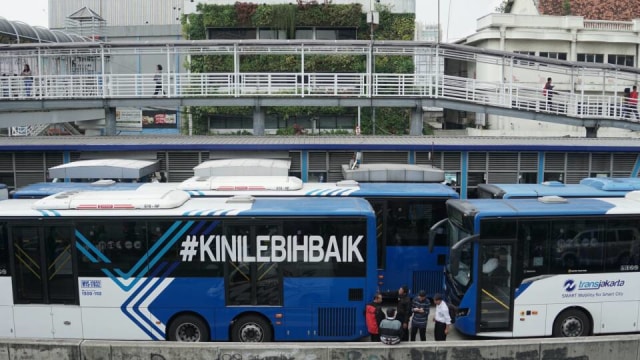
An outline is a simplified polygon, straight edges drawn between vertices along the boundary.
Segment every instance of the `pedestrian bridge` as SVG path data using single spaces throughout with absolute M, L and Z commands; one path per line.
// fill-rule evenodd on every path
M 259 111 L 260 107 L 284 106 L 409 107 L 416 113 L 411 128 L 412 135 L 421 133 L 421 110 L 426 107 L 437 107 L 587 127 L 589 135 L 594 136 L 599 126 L 640 130 L 640 122 L 635 120 L 636 113 L 627 110 L 622 90 L 638 82 L 640 69 L 603 64 L 577 63 L 504 52 L 489 51 L 458 45 L 395 41 L 305 41 L 243 41 L 176 41 L 168 43 L 93 43 L 4 45 L 0 54 L 0 66 L 2 70 L 0 100 L 0 123 L 4 127 L 34 124 L 101 119 L 118 107 L 136 107 L 175 108 L 189 106 L 253 106 Z M 361 64 L 364 71 L 353 73 L 322 73 L 305 70 L 305 60 L 313 56 L 348 57 Z M 242 60 L 248 56 L 289 56 L 298 70 L 290 72 L 242 72 Z M 413 73 L 376 73 L 376 61 L 383 57 L 411 57 L 417 70 Z M 232 58 L 233 71 L 196 73 L 185 70 L 185 64 L 208 58 Z M 22 63 L 32 63 L 33 77 L 12 76 Z M 541 92 L 546 77 L 552 77 L 555 85 L 553 96 L 549 99 Z M 154 74 L 157 62 L 164 66 L 159 80 Z

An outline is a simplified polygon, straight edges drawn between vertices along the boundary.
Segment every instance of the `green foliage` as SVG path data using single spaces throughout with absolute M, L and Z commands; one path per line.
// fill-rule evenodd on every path
M 505 13 L 507 9 L 507 6 L 509 2 L 509 0 L 504 0 L 497 6 L 496 6 L 494 10 L 499 13 Z
M 311 4 L 300 6 L 293 4 L 278 4 L 270 5 L 238 2 L 234 5 L 198 4 L 197 9 L 200 14 L 191 14 L 195 17 L 201 17 L 199 23 L 204 27 L 203 34 L 207 27 L 269 27 L 288 31 L 298 26 L 359 27 L 362 15 L 362 6 L 358 4 L 335 5 L 331 4 Z M 190 19 L 190 24 L 195 22 Z
M 207 27 L 236 27 L 242 25 L 237 23 L 237 19 L 235 6 L 229 5 L 219 5 L 198 3 L 197 8 L 203 19 L 201 23 L 205 29 L 203 30 L 203 34 L 205 33 Z
M 355 27 L 359 26 L 359 21 L 362 14 L 362 6 L 359 4 L 333 5 L 316 4 L 300 8 L 299 9 L 297 19 L 297 26 L 320 26 L 343 27 Z
M 384 11 L 380 11 L 380 23 L 374 32 L 374 38 L 377 40 L 385 39 L 402 40 L 408 41 L 413 40 L 415 24 L 415 18 L 414 14 L 394 14 L 385 9 Z
M 311 55 L 305 57 L 305 72 L 324 72 L 341 73 L 364 72 L 366 68 L 366 57 L 362 56 L 340 55 L 334 55 L 330 56 L 322 55 Z
M 290 4 L 276 4 L 272 6 L 271 28 L 285 31 L 287 35 L 287 38 L 291 39 L 295 38 L 296 20 L 296 16 L 297 14 L 295 5 Z
M 571 15 L 571 5 L 570 0 L 564 0 L 562 6 L 564 15 L 566 16 Z
M 251 55 L 247 56 L 244 56 L 240 65 L 240 72 L 254 72 L 258 69 L 263 72 L 299 72 L 301 67 L 299 57 L 292 55 Z M 233 67 L 232 69 L 228 71 L 233 71 Z
M 357 28 L 359 39 L 369 39 L 369 26 L 360 4 L 327 4 L 319 3 L 270 5 L 241 2 L 231 5 L 198 4 L 198 13 L 189 15 L 182 18 L 183 33 L 186 38 L 193 40 L 206 38 L 207 28 L 226 27 L 252 27 L 285 30 L 289 38 L 295 38 L 295 27 L 309 27 L 320 26 Z M 366 71 L 366 57 L 353 55 L 305 55 L 305 72 L 350 73 L 362 73 Z M 392 14 L 387 6 L 377 5 L 376 9 L 380 15 L 380 23 L 375 30 L 375 40 L 412 40 L 414 33 L 414 14 Z M 244 72 L 301 72 L 300 56 L 294 55 L 250 55 L 241 57 L 239 71 Z M 410 110 L 396 109 L 378 109 L 376 113 L 376 134 L 402 134 L 407 132 Z M 232 55 L 209 55 L 207 56 L 192 56 L 188 65 L 191 72 L 224 72 L 229 73 L 234 71 L 234 60 Z M 192 108 L 194 134 L 208 134 L 208 114 L 222 114 L 252 116 L 253 108 L 211 107 Z M 286 119 L 295 116 L 315 116 L 319 114 L 330 114 L 339 115 L 355 113 L 355 109 L 339 107 L 334 108 L 318 107 L 274 107 L 266 109 L 268 113 Z M 378 56 L 375 60 L 375 71 L 379 73 L 413 73 L 413 58 L 409 56 Z M 371 133 L 371 118 L 363 114 L 362 134 Z M 279 129 L 278 134 L 293 134 L 293 129 Z M 331 134 L 341 133 L 350 134 L 350 131 L 338 130 Z
M 204 24 L 203 23 L 203 16 L 196 14 L 190 14 L 182 17 L 182 29 L 185 39 L 203 39 L 206 37 Z
M 193 135 L 209 135 L 209 129 L 207 119 L 207 115 L 210 112 L 207 112 L 207 108 L 201 107 L 193 107 L 189 110 L 192 116 L 192 131 Z M 188 134 L 188 122 L 183 120 L 181 132 L 184 134 Z
M 411 110 L 403 108 L 376 108 L 375 119 L 375 135 L 400 135 L 409 134 Z M 362 109 L 361 118 L 361 134 L 366 135 L 373 135 L 372 127 L 373 128 L 371 108 Z
M 283 128 L 277 129 L 276 134 L 277 135 L 295 135 L 295 129 L 294 131 L 293 127 L 286 127 L 288 128 Z
M 376 73 L 414 73 L 414 63 L 412 58 L 404 56 L 385 56 L 383 57 L 376 57 L 375 70 Z
M 322 130 L 320 133 L 320 135 L 353 135 L 353 132 L 346 130 L 338 129 L 334 129 L 336 130 Z
M 236 18 L 238 25 L 245 26 L 251 26 L 252 22 L 252 18 L 255 13 L 258 6 L 257 4 L 241 2 L 236 2 L 234 6 L 236 14 Z

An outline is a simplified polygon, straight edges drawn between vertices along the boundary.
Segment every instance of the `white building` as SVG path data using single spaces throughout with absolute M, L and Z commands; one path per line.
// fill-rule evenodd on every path
M 567 6 L 552 0 L 509 0 L 506 13 L 489 14 L 477 20 L 477 31 L 459 43 L 487 49 L 507 51 L 570 61 L 612 64 L 638 67 L 640 56 L 640 2 L 633 0 L 621 0 L 615 5 L 626 11 L 611 10 L 612 1 L 600 0 L 584 0 L 572 7 L 576 0 L 568 1 Z M 476 68 L 468 70 L 468 76 L 479 80 L 496 81 L 502 78 L 542 90 L 547 77 L 553 77 L 555 90 L 589 94 L 620 94 L 625 88 L 634 86 L 633 82 L 591 77 L 572 79 L 568 77 L 546 73 L 543 68 L 510 72 L 502 66 L 480 65 Z M 584 128 L 492 115 L 486 117 L 488 130 L 468 130 L 471 135 L 552 136 L 586 136 Z M 599 137 L 613 136 L 636 137 L 640 134 L 628 130 L 601 128 L 598 132 Z
M 238 0 L 96 0 L 48 0 L 49 16 L 49 28 L 56 29 L 65 27 L 67 17 L 83 7 L 87 7 L 101 16 L 106 22 L 108 27 L 146 26 L 158 30 L 155 26 L 177 25 L 177 33 L 171 32 L 171 34 L 180 34 L 180 19 L 182 14 L 189 14 L 195 12 L 198 4 L 234 5 Z M 415 13 L 415 0 L 330 0 L 331 4 L 343 4 L 362 3 L 363 12 L 367 12 L 378 3 L 386 6 L 394 13 Z M 271 5 L 294 2 L 284 0 L 256 0 L 251 2 Z M 302 0 L 303 3 L 311 1 Z M 319 0 L 319 4 L 325 0 Z

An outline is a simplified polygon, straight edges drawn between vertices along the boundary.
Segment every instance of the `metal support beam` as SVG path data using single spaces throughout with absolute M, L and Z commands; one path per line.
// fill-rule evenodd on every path
M 0 112 L 0 127 L 7 127 L 22 126 L 40 124 L 45 124 L 71 122 L 89 120 L 104 119 L 105 115 L 104 108 L 98 108 L 96 109 L 74 109 L 47 111 L 12 112 Z
M 112 107 L 105 107 L 104 111 L 105 113 L 105 130 L 104 134 L 107 136 L 112 136 L 117 134 L 116 129 L 116 108 Z
M 253 135 L 260 136 L 266 135 L 265 134 L 265 120 L 266 114 L 264 109 L 262 109 L 259 105 L 254 108 L 253 117 Z
M 412 109 L 411 108 L 410 131 L 410 135 L 415 136 L 422 135 L 423 127 L 423 112 L 422 107 L 417 106 Z

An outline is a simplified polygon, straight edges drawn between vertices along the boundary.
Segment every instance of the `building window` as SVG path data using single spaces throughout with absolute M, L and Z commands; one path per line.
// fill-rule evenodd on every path
M 298 39 L 313 39 L 313 29 L 309 28 L 297 28 L 295 32 L 295 38 Z
M 254 28 L 208 28 L 207 31 L 208 39 L 219 40 L 226 40 L 249 39 L 257 39 L 257 30 Z
M 594 54 L 580 53 L 578 54 L 577 55 L 577 60 L 578 62 L 597 63 L 604 63 L 604 55 L 602 54 Z
M 634 56 L 632 55 L 617 55 L 611 54 L 609 55 L 608 56 L 608 63 L 611 64 L 618 65 L 634 67 Z
M 288 39 L 287 31 L 283 30 L 264 28 L 260 29 L 252 28 L 207 28 L 207 39 L 220 40 L 264 39 L 275 40 L 284 40 Z M 353 40 L 357 39 L 357 32 L 356 28 L 318 28 L 303 27 L 295 29 L 295 39 L 337 40 Z
M 567 60 L 567 53 L 557 52 L 540 52 L 539 55 L 541 57 L 560 60 Z
M 234 129 L 253 129 L 253 118 L 248 116 L 236 115 L 209 115 L 209 130 Z
M 272 29 L 261 29 L 258 31 L 259 37 L 259 39 L 273 39 L 286 40 L 287 36 L 286 31 L 282 30 Z
M 514 62 L 514 64 L 518 64 L 526 66 L 530 66 L 534 65 L 534 63 L 529 61 L 515 59 Z M 526 55 L 531 56 L 535 56 L 535 52 L 533 51 L 513 51 L 513 53 L 518 54 Z
M 336 29 L 334 28 L 315 28 L 315 40 L 355 40 L 357 37 L 357 33 L 355 28 Z M 306 32 L 305 28 L 300 30 L 302 31 L 296 30 L 296 39 L 308 39 L 310 34 Z M 313 30 L 308 30 L 312 32 L 311 36 L 313 36 Z

